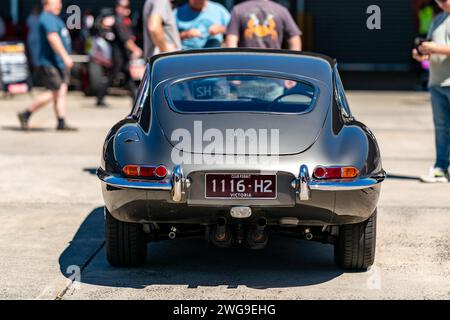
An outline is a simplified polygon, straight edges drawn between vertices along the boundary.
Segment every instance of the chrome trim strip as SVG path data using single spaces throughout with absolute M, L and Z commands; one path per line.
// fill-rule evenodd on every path
M 148 181 L 132 179 L 129 179 L 117 176 L 111 175 L 106 172 L 101 168 L 97 168 L 97 174 L 98 178 L 105 183 L 110 186 L 120 188 L 134 189 L 143 190 L 153 190 L 168 191 L 172 190 L 172 186 L 171 182 L 166 180 L 160 181 Z
M 97 168 L 97 175 L 99 179 L 108 185 L 113 187 L 130 189 L 145 190 L 150 190 L 171 191 L 172 199 L 175 202 L 181 202 L 186 193 L 186 189 L 189 188 L 190 181 L 184 178 L 183 171 L 180 166 L 176 166 L 173 171 L 172 180 L 170 181 L 165 180 L 161 181 L 147 181 L 120 177 L 109 174 L 101 168 Z M 361 190 L 373 187 L 382 182 L 385 177 L 375 178 L 366 178 L 344 181 L 321 181 L 311 180 L 309 175 L 308 168 L 305 164 L 300 167 L 299 178 L 292 181 L 292 187 L 296 190 L 300 201 L 306 201 L 310 199 L 311 191 L 344 191 Z
M 173 185 L 171 196 L 172 194 L 172 200 L 175 202 L 181 202 L 183 198 L 184 192 L 184 179 L 182 167 L 178 165 L 174 168 L 172 178 L 172 187 Z
M 308 170 L 308 168 L 305 164 L 300 167 L 299 178 L 299 191 L 298 196 L 300 201 L 306 201 L 310 199 L 310 187 L 309 189 L 310 182 L 310 178 Z
M 309 183 L 309 187 L 311 190 L 322 191 L 343 191 L 360 190 L 370 188 L 375 186 L 382 182 L 373 178 L 363 178 L 349 181 L 312 181 Z
M 350 180 L 328 180 L 320 181 L 311 179 L 306 165 L 301 165 L 298 178 L 294 179 L 291 184 L 292 188 L 296 190 L 297 196 L 300 201 L 308 201 L 311 196 L 311 191 L 344 191 L 361 190 L 371 188 L 384 181 L 386 176 L 384 171 L 381 172 L 379 176 L 373 176 L 373 177 Z

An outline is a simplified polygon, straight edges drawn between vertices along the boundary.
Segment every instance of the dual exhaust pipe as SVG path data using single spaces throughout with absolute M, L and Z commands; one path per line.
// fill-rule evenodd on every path
M 211 242 L 217 247 L 226 248 L 231 247 L 236 242 L 240 243 L 244 242 L 252 249 L 262 249 L 267 245 L 269 237 L 267 228 L 267 222 L 266 218 L 262 217 L 257 220 L 256 225 L 246 226 L 239 223 L 233 226 L 232 229 L 225 218 L 219 218 L 216 225 L 211 227 L 209 237 Z
M 216 224 L 207 229 L 207 237 L 216 247 L 226 248 L 230 247 L 236 242 L 240 243 L 244 242 L 252 249 L 262 249 L 266 247 L 269 239 L 269 234 L 267 228 L 267 220 L 264 216 L 258 219 L 255 224 L 245 226 L 241 223 L 234 224 L 232 225 L 228 224 L 226 218 L 222 217 L 218 219 Z M 302 233 L 301 233 L 305 240 L 312 241 L 315 237 L 310 228 L 306 227 Z M 172 226 L 168 234 L 168 238 L 172 240 L 176 239 L 178 236 L 178 231 L 176 227 Z

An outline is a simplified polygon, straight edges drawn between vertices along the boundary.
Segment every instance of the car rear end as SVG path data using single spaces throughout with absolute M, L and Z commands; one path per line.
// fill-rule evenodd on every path
M 144 224 L 149 237 L 154 240 L 204 235 L 217 246 L 226 247 L 242 242 L 255 249 L 265 248 L 271 231 L 303 239 L 333 243 L 338 239 L 335 226 L 361 223 L 368 220 L 376 208 L 383 174 L 380 163 L 367 163 L 368 154 L 374 151 L 365 127 L 355 124 L 350 126 L 345 133 L 334 133 L 332 67 L 326 62 L 313 59 L 309 62 L 310 73 L 289 73 L 288 70 L 245 69 L 232 68 L 161 77 L 161 81 L 154 78 L 151 90 L 151 108 L 148 129 L 142 131 L 142 124 L 122 126 L 111 141 L 114 159 L 120 172 L 113 174 L 104 169 L 99 170 L 108 214 L 122 222 Z M 310 64 L 316 64 L 319 76 L 313 78 Z

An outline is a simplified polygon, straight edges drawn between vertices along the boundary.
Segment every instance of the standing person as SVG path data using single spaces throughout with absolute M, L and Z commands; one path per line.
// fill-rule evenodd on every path
M 39 31 L 40 47 L 38 63 L 40 67 L 39 72 L 43 84 L 47 90 L 36 98 L 28 109 L 18 114 L 22 130 L 27 130 L 30 117 L 33 113 L 50 102 L 54 103 L 55 112 L 57 119 L 57 130 L 64 131 L 72 131 L 77 129 L 68 126 L 65 121 L 66 111 L 66 101 L 71 68 L 73 67 L 73 62 L 69 54 L 71 51 L 71 39 L 63 21 L 59 18 L 62 8 L 62 4 L 61 0 L 42 0 L 43 9 L 39 21 Z
M 178 32 L 174 15 L 172 11 L 172 6 L 170 0 L 146 0 L 143 11 L 144 46 L 145 54 L 147 58 L 159 53 L 175 51 L 181 49 L 180 37 Z
M 89 39 L 93 36 L 95 23 L 95 18 L 93 14 L 90 10 L 86 10 L 85 12 L 84 10 L 83 16 L 81 22 L 81 36 L 83 45 L 82 52 L 84 54 L 88 52 L 91 44 Z
M 103 79 L 101 86 L 97 93 L 97 101 L 96 105 L 100 107 L 106 106 L 104 99 L 107 94 L 108 89 L 111 85 L 112 81 L 120 74 L 124 74 L 126 84 L 131 93 L 131 96 L 134 97 L 138 88 L 130 74 L 129 68 L 131 59 L 136 59 L 142 57 L 142 50 L 135 44 L 131 23 L 129 22 L 130 4 L 128 0 L 119 0 L 116 4 L 114 20 L 114 27 L 105 29 L 99 28 L 100 36 L 105 38 L 112 45 L 112 69 L 108 72 L 107 77 Z M 111 10 L 105 8 L 100 15 L 102 20 L 104 16 L 110 16 L 107 12 Z
M 34 69 L 38 66 L 39 54 L 40 49 L 39 48 L 40 43 L 39 34 L 39 29 L 40 11 L 38 7 L 34 7 L 31 12 L 26 21 L 27 26 L 28 30 L 27 39 L 27 47 L 31 60 L 31 64 Z
M 218 3 L 206 0 L 189 0 L 187 3 L 178 8 L 175 12 L 176 19 L 178 28 L 182 42 L 183 49 L 197 49 L 219 47 L 221 46 L 224 39 L 224 34 L 230 21 L 230 14 L 224 6 Z
M 118 23 L 122 25 L 127 28 L 132 28 L 133 24 L 133 22 L 131 16 L 131 4 L 130 0 L 119 0 L 117 1 L 116 10 L 118 21 Z
M 2 17 L 0 15 L 0 41 L 3 38 L 6 32 L 6 28 L 5 23 Z
M 90 37 L 92 33 L 92 31 L 94 27 L 95 22 L 95 18 L 93 14 L 90 10 L 86 10 L 83 15 L 82 24 L 82 29 L 83 37 L 86 39 Z
M 236 47 L 265 48 L 281 49 L 284 40 L 287 40 L 290 50 L 300 51 L 302 49 L 301 32 L 287 9 L 281 5 L 269 0 L 249 0 L 235 6 L 232 12 L 231 21 L 227 30 L 226 45 L 231 48 Z
M 135 59 L 141 57 L 143 53 L 141 49 L 136 45 L 132 27 L 130 0 L 118 0 L 116 4 L 116 23 L 115 27 L 122 43 L 122 48 L 124 52 L 124 57 L 130 58 L 130 57 L 127 51 L 131 52 L 131 58 Z
M 434 18 L 428 37 L 429 41 L 423 42 L 417 49 L 413 49 L 413 56 L 417 61 L 422 62 L 426 60 L 430 60 L 430 75 L 429 86 L 431 95 L 432 107 L 435 130 L 436 158 L 436 162 L 427 175 L 421 177 L 421 181 L 429 183 L 448 182 L 449 173 L 448 173 L 450 153 L 450 0 L 436 0 L 440 8 L 444 11 Z
M 417 13 L 418 27 L 418 31 L 417 29 L 418 36 L 415 41 L 417 43 L 427 38 L 433 20 L 435 16 L 436 7 L 439 9 L 437 4 L 432 0 L 425 0 L 422 4 L 420 8 Z M 429 71 L 429 61 L 427 60 L 417 65 L 418 69 L 418 74 L 420 81 L 420 85 L 419 89 L 422 90 L 428 91 Z

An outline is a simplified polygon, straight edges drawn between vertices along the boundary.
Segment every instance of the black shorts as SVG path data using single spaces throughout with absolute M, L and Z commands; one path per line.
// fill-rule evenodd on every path
M 47 89 L 53 91 L 58 91 L 62 84 L 69 84 L 70 78 L 70 70 L 66 69 L 61 69 L 51 66 L 46 66 L 44 67 L 40 67 L 39 71 L 41 80 L 41 84 Z

